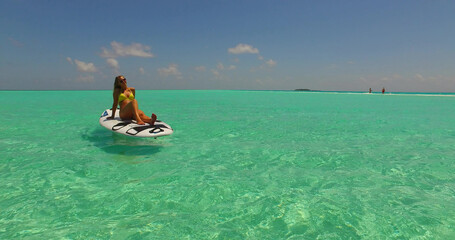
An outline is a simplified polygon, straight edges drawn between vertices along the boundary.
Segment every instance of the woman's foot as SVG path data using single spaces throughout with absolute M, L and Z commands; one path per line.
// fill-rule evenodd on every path
M 153 113 L 152 112 L 151 121 L 151 122 L 152 127 L 155 123 L 157 119 L 157 116 Z

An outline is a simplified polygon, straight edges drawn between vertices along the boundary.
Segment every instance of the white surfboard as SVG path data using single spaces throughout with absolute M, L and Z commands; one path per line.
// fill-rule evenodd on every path
M 141 125 L 137 124 L 135 120 L 122 120 L 119 116 L 120 110 L 117 108 L 114 119 L 106 119 L 112 115 L 112 109 L 106 109 L 102 114 L 99 120 L 100 125 L 114 132 L 122 134 L 127 136 L 140 137 L 155 137 L 153 138 L 169 135 L 173 133 L 173 129 L 167 124 L 161 121 L 157 120 L 153 126 L 147 123 L 145 125 Z

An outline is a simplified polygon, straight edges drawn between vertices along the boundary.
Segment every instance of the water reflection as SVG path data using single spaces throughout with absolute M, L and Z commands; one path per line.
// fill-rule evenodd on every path
M 162 147 L 170 146 L 169 142 L 165 140 L 157 138 L 158 139 L 150 138 L 139 138 L 126 136 L 107 131 L 103 129 L 96 129 L 92 130 L 88 130 L 82 133 L 82 138 L 88 141 L 95 146 L 107 153 L 111 154 L 133 156 L 149 156 L 158 153 Z

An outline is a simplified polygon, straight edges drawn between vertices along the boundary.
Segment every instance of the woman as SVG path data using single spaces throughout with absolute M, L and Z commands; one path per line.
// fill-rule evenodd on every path
M 146 116 L 143 111 L 139 110 L 137 101 L 135 98 L 135 88 L 128 88 L 126 78 L 121 75 L 115 78 L 113 94 L 113 101 L 114 99 L 112 110 L 112 116 L 108 118 L 113 120 L 118 105 L 120 105 L 120 115 L 119 113 L 121 119 L 126 120 L 132 119 L 136 120 L 137 124 L 143 125 L 147 122 L 153 126 L 157 118 L 157 116 L 153 112 L 151 117 Z

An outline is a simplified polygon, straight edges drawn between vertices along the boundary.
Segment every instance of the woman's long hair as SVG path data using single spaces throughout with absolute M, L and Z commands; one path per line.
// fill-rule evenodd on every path
M 117 89 L 121 89 L 120 82 L 120 77 L 123 77 L 124 79 L 124 76 L 120 75 L 116 77 L 114 83 L 114 90 Z

